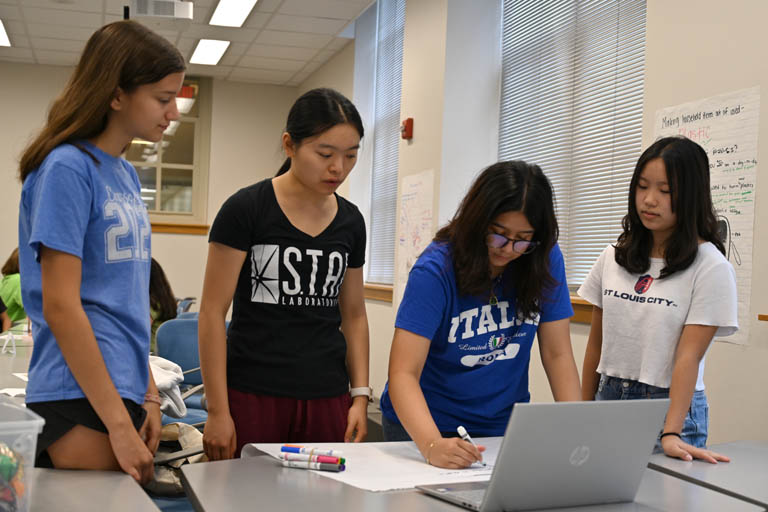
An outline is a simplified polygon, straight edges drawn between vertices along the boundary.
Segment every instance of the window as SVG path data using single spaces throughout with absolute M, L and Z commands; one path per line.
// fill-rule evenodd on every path
M 403 44 L 405 17 L 405 0 L 378 0 L 375 76 L 373 110 L 373 151 L 369 232 L 369 251 L 366 282 L 393 285 L 398 173 L 398 148 L 400 136 L 400 114 Z
M 161 231 L 177 231 L 171 226 L 176 225 L 185 227 L 196 226 L 203 228 L 202 232 L 207 232 L 206 221 L 209 148 L 210 104 L 210 80 L 199 78 L 186 78 L 176 101 L 180 115 L 179 119 L 171 122 L 161 141 L 156 143 L 135 139 L 127 150 L 126 159 L 135 166 L 141 185 L 141 196 L 148 210 L 154 231 L 162 225 Z
M 579 286 L 605 245 L 615 241 L 621 230 L 620 220 L 626 212 L 629 181 L 641 149 L 646 6 L 644 0 L 562 1 L 519 1 L 505 0 L 503 4 L 502 49 L 502 84 L 499 153 L 500 159 L 523 159 L 538 164 L 553 183 L 560 232 L 560 245 L 565 257 L 568 285 Z

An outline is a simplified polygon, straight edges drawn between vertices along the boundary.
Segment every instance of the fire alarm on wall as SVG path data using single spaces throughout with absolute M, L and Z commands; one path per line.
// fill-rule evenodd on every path
M 413 125 L 414 121 L 413 118 L 407 118 L 402 122 L 401 129 L 401 135 L 402 139 L 409 140 L 413 138 Z

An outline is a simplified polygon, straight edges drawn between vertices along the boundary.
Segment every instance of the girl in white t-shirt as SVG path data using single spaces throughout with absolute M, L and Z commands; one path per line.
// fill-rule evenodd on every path
M 629 188 L 628 214 L 623 219 L 623 230 L 615 246 L 607 246 L 577 293 L 593 305 L 592 322 L 583 367 L 582 395 L 585 400 L 636 399 L 670 397 L 670 405 L 657 448 L 669 456 L 689 460 L 699 458 L 714 463 L 729 459 L 706 449 L 708 409 L 703 382 L 704 356 L 714 336 L 728 336 L 738 329 L 735 272 L 726 258 L 710 193 L 709 164 L 705 151 L 695 142 L 683 137 L 667 137 L 656 141 L 639 158 Z

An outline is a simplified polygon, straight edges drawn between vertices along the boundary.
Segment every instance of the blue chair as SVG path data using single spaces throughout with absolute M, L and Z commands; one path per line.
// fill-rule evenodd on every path
M 177 298 L 177 315 L 186 312 L 190 309 L 192 305 L 196 303 L 196 297 L 187 297 L 182 299 Z
M 177 313 L 177 314 L 176 318 L 181 319 L 186 318 L 190 318 L 197 319 L 199 316 L 199 312 L 195 311 L 183 311 L 185 312 Z
M 200 368 L 198 348 L 198 324 L 197 318 L 177 318 L 166 321 L 158 328 L 157 335 L 158 356 L 172 361 L 180 366 L 184 375 L 184 379 L 182 383 L 182 397 L 187 407 L 187 416 L 178 419 L 163 416 L 163 424 L 179 421 L 201 427 L 207 419 L 207 412 L 205 408 L 202 379 Z

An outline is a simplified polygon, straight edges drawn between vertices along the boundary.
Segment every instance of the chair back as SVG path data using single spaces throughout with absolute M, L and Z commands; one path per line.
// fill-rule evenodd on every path
M 198 347 L 198 318 L 176 318 L 167 321 L 160 325 L 156 335 L 158 356 L 162 357 L 176 363 L 185 371 L 200 367 Z M 202 383 L 202 377 L 199 370 L 185 375 L 184 384 L 195 385 Z
M 188 297 L 184 298 L 177 298 L 177 314 L 180 314 L 184 312 L 187 312 L 196 301 L 196 297 Z

